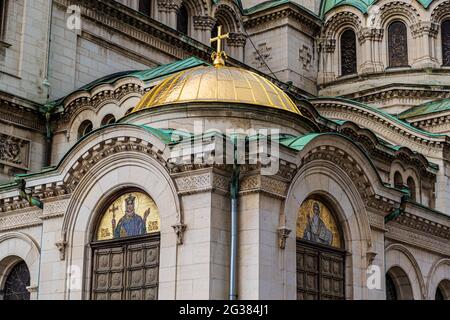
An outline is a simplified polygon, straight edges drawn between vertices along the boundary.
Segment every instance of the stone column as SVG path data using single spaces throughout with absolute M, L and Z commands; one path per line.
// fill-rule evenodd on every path
M 436 38 L 438 33 L 438 27 L 435 23 L 424 21 L 422 21 L 412 26 L 411 32 L 415 41 L 415 45 L 409 46 L 408 50 L 411 50 L 415 57 L 413 61 L 412 66 L 417 68 L 432 67 L 438 67 L 438 60 L 434 53 L 432 46 L 433 42 L 433 38 Z
M 369 73 L 373 72 L 382 71 L 384 67 L 381 61 L 381 41 L 383 37 L 383 29 L 376 29 L 364 28 L 361 32 L 359 40 L 361 44 L 363 61 L 360 66 L 360 73 Z
M 210 45 L 211 31 L 214 26 L 216 22 L 217 21 L 213 18 L 209 16 L 194 16 L 193 18 L 194 32 L 192 36 L 193 37 L 199 41 L 209 46 Z
M 335 51 L 336 45 L 336 39 L 325 38 L 320 40 L 319 46 L 321 51 L 322 59 L 322 68 L 319 73 L 318 80 L 319 84 L 329 82 L 335 80 L 336 76 L 333 70 L 333 56 Z
M 238 60 L 243 62 L 244 58 L 244 49 L 246 42 L 247 39 L 245 35 L 241 33 L 230 33 L 230 36 L 228 40 L 227 38 L 227 44 L 229 48 L 229 55 L 234 58 Z

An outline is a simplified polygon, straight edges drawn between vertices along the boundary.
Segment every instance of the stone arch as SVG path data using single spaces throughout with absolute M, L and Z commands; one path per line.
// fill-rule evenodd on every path
M 391 275 L 399 290 L 405 290 L 400 293 L 400 298 L 409 299 L 420 300 L 425 298 L 425 284 L 422 273 L 418 264 L 412 253 L 403 245 L 399 244 L 390 244 L 385 250 L 385 265 L 386 273 L 392 270 Z M 408 291 L 407 283 L 404 277 L 405 275 L 407 278 L 412 292 Z
M 318 158 L 308 162 L 304 160 L 310 153 L 321 148 L 324 144 L 324 140 L 318 139 L 318 141 L 311 142 L 299 155 L 302 164 L 299 171 L 291 183 L 286 200 L 284 213 L 285 227 L 291 230 L 295 230 L 298 211 L 303 202 L 312 196 L 317 195 L 323 197 L 336 213 L 339 222 L 343 233 L 345 246 L 347 252 L 346 265 L 346 299 L 368 299 L 368 293 L 366 286 L 366 272 L 369 261 L 368 255 L 372 250 L 372 241 L 369 220 L 364 198 L 359 191 L 360 187 L 352 181 L 346 170 L 337 163 L 324 158 Z M 295 237 L 288 237 L 286 244 L 285 262 L 288 278 L 295 277 L 296 263 Z M 333 137 L 333 153 L 341 153 L 344 146 L 357 158 L 350 160 L 356 165 L 362 165 L 363 155 L 356 155 L 360 152 L 358 148 L 345 139 Z M 294 285 L 287 288 L 289 295 L 296 295 L 296 281 L 293 281 Z M 375 175 L 366 178 L 368 182 L 379 178 L 370 169 L 366 169 L 369 175 Z
M 217 24 L 221 23 L 225 23 L 224 28 L 225 26 L 225 31 L 230 32 L 241 32 L 241 24 L 239 15 L 234 9 L 234 8 L 227 3 L 221 3 L 213 9 L 213 17 L 217 20 Z
M 437 288 L 441 285 L 443 281 L 450 281 L 450 259 L 441 259 L 435 262 L 430 270 L 428 275 L 427 286 L 428 290 L 427 291 L 427 299 L 434 301 Z M 443 293 L 445 298 L 446 299 L 450 300 L 450 287 L 445 286 Z
M 8 274 L 12 267 L 21 261 L 25 261 L 30 273 L 30 286 L 35 289 L 39 284 L 40 247 L 34 239 L 25 234 L 17 232 L 10 232 L 12 233 L 7 233 L 0 236 L 0 288 L 3 288 Z M 38 298 L 38 292 L 32 292 L 31 299 L 34 300 Z
M 324 34 L 329 38 L 333 39 L 337 39 L 337 34 L 346 28 L 350 28 L 354 30 L 356 35 L 359 34 L 362 28 L 362 20 L 360 16 L 355 13 L 348 11 L 343 11 L 336 13 L 329 17 L 326 22 L 324 26 Z
M 380 6 L 379 13 L 381 26 L 385 28 L 389 25 L 391 21 L 396 20 L 401 21 L 405 23 L 408 28 L 414 25 L 420 21 L 420 14 L 416 7 L 413 4 L 400 1 L 390 1 Z
M 161 256 L 160 273 L 160 283 L 164 284 L 159 292 L 160 298 L 174 298 L 175 272 L 173 268 L 176 257 L 177 238 L 172 226 L 182 222 L 179 201 L 175 186 L 161 158 L 157 159 L 156 155 L 164 155 L 163 144 L 152 135 L 130 125 L 122 125 L 122 129 L 107 126 L 104 130 L 107 134 L 101 138 L 89 136 L 83 144 L 74 150 L 70 160 L 72 170 L 66 173 L 64 180 L 73 186 L 72 196 L 63 222 L 61 238 L 67 244 L 66 255 L 66 266 L 77 265 L 84 271 L 84 287 L 80 290 L 70 290 L 66 288 L 67 299 L 80 299 L 88 297 L 89 291 L 86 285 L 90 278 L 90 249 L 88 245 L 92 238 L 96 216 L 106 200 L 111 198 L 119 191 L 125 188 L 137 188 L 148 194 L 156 203 L 160 211 L 161 217 Z M 121 136 L 134 137 L 136 148 L 116 148 L 115 152 L 99 151 L 107 157 L 99 157 L 87 171 L 81 170 L 85 173 L 73 171 L 74 167 L 83 168 L 83 157 L 104 144 L 105 139 L 114 143 L 114 136 Z M 149 150 L 140 149 L 139 145 L 144 143 L 151 143 L 154 153 Z M 73 162 L 80 164 L 75 166 Z
M 387 271 L 386 275 L 395 287 L 396 295 L 396 299 L 401 300 L 414 300 L 414 296 L 410 281 L 405 271 L 401 267 L 397 266 L 393 266 Z
M 431 15 L 431 22 L 440 25 L 445 19 L 450 18 L 450 4 L 448 1 L 444 1 L 440 3 L 439 4 L 436 0 L 432 6 L 434 5 L 434 8 L 430 9 L 432 10 Z

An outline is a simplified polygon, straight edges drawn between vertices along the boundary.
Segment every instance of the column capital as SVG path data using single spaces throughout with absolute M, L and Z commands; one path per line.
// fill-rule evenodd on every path
M 242 33 L 231 33 L 230 32 L 229 37 L 227 40 L 227 45 L 237 47 L 241 47 L 245 46 L 247 39 L 247 37 Z
M 211 30 L 215 25 L 217 21 L 213 17 L 207 16 L 194 16 L 193 19 L 193 24 L 195 29 L 206 30 Z

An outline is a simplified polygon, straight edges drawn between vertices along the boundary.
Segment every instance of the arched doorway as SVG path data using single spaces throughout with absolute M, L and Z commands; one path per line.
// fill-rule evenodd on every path
M 386 300 L 414 300 L 414 296 L 411 284 L 409 279 L 407 275 L 404 270 L 397 266 L 390 268 L 386 275 Z
M 436 290 L 435 296 L 435 300 L 450 300 L 450 280 L 444 280 L 442 281 L 441 281 Z
M 28 267 L 24 261 L 20 261 L 13 266 L 9 272 L 5 282 L 3 293 L 3 300 L 30 300 L 30 293 L 27 288 L 30 286 L 30 275 Z
M 160 217 L 158 209 L 154 201 L 146 194 L 137 190 L 127 190 L 118 195 L 108 203 L 99 219 L 93 241 L 91 244 L 93 257 L 93 266 L 91 284 L 91 299 L 96 300 L 156 300 L 158 295 L 159 254 L 160 248 Z
M 319 199 L 308 199 L 300 207 L 297 220 L 297 300 L 341 300 L 345 299 L 345 251 L 343 247 L 343 240 L 341 231 L 336 219 L 329 206 Z

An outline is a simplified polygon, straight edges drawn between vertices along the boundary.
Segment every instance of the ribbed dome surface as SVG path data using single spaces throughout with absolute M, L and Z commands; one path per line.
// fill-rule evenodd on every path
M 226 67 L 202 66 L 179 72 L 169 77 L 146 94 L 132 112 L 168 105 L 187 103 L 203 102 L 239 104 L 249 104 L 285 110 L 298 114 L 302 114 L 287 94 L 268 80 L 250 71 L 233 67 Z

